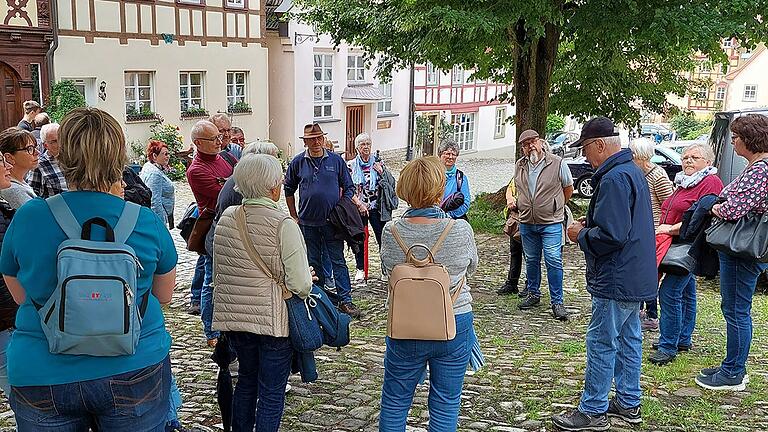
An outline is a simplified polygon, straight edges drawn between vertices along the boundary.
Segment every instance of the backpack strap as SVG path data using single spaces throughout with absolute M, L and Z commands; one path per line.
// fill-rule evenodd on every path
M 46 199 L 46 201 L 57 223 L 67 236 L 69 239 L 76 240 L 81 238 L 82 228 L 72 213 L 69 207 L 61 194 L 58 194 Z
M 441 248 L 444 241 L 448 235 L 452 228 L 455 223 L 455 219 L 449 219 L 449 220 L 446 226 L 431 249 L 433 255 L 436 255 L 439 249 Z
M 140 205 L 126 201 L 121 215 L 114 229 L 114 237 L 116 243 L 125 243 L 134 230 L 137 223 L 141 207 Z
M 257 252 L 252 242 L 248 233 L 245 210 L 243 205 L 240 205 L 235 211 L 235 218 L 240 236 L 247 253 L 254 264 L 271 279 L 281 287 L 284 300 L 294 295 L 287 289 L 284 283 L 275 278 L 266 263 Z M 282 220 L 278 226 L 278 248 L 280 247 L 279 240 L 279 235 L 282 225 L 286 218 Z

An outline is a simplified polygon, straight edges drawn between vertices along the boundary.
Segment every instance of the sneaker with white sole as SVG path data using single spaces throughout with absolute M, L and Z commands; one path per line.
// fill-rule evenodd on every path
M 706 368 L 701 370 L 699 376 L 705 377 L 713 375 L 718 372 L 720 371 L 720 365 L 716 367 Z M 749 375 L 745 373 L 742 379 L 743 384 L 748 384 L 750 380 Z
M 365 274 L 364 270 L 357 270 L 355 276 L 355 283 L 364 283 L 365 281 Z
M 746 384 L 744 383 L 743 374 L 732 377 L 725 376 L 721 371 L 720 371 L 708 376 L 697 376 L 694 381 L 700 386 L 706 389 L 712 390 L 729 391 L 742 391 L 746 389 Z

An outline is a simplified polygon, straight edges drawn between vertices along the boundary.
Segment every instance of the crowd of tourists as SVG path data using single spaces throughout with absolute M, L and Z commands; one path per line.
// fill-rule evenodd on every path
M 323 345 L 340 347 L 349 343 L 349 320 L 366 314 L 353 302 L 353 285 L 368 280 L 367 251 L 379 251 L 383 281 L 389 281 L 388 316 L 379 430 L 404 432 L 417 385 L 429 379 L 429 430 L 456 431 L 466 370 L 482 368 L 485 362 L 474 326 L 470 278 L 480 264 L 473 230 L 466 218 L 471 204 L 470 178 L 456 166 L 461 147 L 449 138 L 440 143 L 437 155 L 408 162 L 396 177 L 382 160 L 367 132 L 355 138 L 355 155 L 339 155 L 319 124 L 306 125 L 301 138 L 306 148 L 283 166 L 276 145 L 262 140 L 246 144 L 244 133 L 224 113 L 196 122 L 189 137 L 195 152 L 185 174 L 194 198 L 184 215 L 174 215 L 176 200 L 168 144 L 153 139 L 146 144 L 146 162 L 137 173 L 127 166 L 125 137 L 115 118 L 96 108 L 77 108 L 53 124 L 37 103 L 27 101 L 20 125 L 0 132 L 0 244 L 0 388 L 10 401 L 19 431 L 182 431 L 177 412 L 183 402 L 170 366 L 171 342 L 161 306 L 170 303 L 176 281 L 177 251 L 169 231 L 179 228 L 189 250 L 199 254 L 191 287 L 189 313 L 200 315 L 203 336 L 220 368 L 217 384 L 225 429 L 236 431 L 278 431 L 292 372 L 307 383 L 318 379 L 313 352 Z M 752 219 L 768 213 L 768 117 L 748 114 L 731 123 L 734 150 L 750 162 L 742 174 L 725 187 L 716 173 L 714 152 L 708 145 L 692 144 L 682 154 L 683 170 L 671 182 L 662 168 L 652 163 L 654 143 L 640 138 L 624 149 L 613 121 L 601 116 L 586 122 L 575 144 L 593 168 L 593 194 L 585 217 L 572 221 L 567 205 L 575 189 L 568 166 L 533 129 L 521 132 L 518 143 L 523 152 L 506 191 L 510 261 L 508 275 L 498 294 L 519 294 L 521 311 L 540 307 L 543 254 L 552 317 L 568 321 L 563 292 L 563 248 L 568 240 L 584 251 L 587 290 L 592 296 L 592 312 L 586 335 L 586 367 L 582 397 L 576 410 L 553 416 L 554 426 L 567 431 L 608 430 L 611 417 L 640 424 L 642 330 L 659 330 L 649 362 L 662 367 L 692 348 L 696 317 L 696 276 L 720 276 L 722 310 L 726 323 L 726 356 L 720 365 L 702 370 L 695 382 L 709 390 L 743 390 L 748 382 L 747 363 L 752 334 L 751 304 L 756 282 L 768 258 L 739 241 L 753 226 Z M 354 252 L 356 273 L 353 279 L 344 256 L 347 246 Z M 401 217 L 393 217 L 402 199 L 407 205 Z M 368 226 L 376 243 L 367 248 Z M 527 276 L 521 287 L 523 259 Z

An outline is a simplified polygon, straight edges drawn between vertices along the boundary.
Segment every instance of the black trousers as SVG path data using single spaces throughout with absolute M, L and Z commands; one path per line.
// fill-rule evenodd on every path
M 520 278 L 522 268 L 523 256 L 523 249 L 521 241 L 516 240 L 512 237 L 510 237 L 510 260 L 507 283 L 512 286 L 517 286 Z

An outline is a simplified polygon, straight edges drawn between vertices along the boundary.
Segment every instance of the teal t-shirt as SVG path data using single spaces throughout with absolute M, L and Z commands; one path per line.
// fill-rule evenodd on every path
M 56 268 L 56 256 L 58 245 L 67 238 L 56 222 L 46 202 L 39 197 L 28 202 L 18 210 L 6 232 L 0 255 L 0 273 L 17 278 L 26 293 L 26 301 L 19 307 L 16 319 L 16 328 L 7 351 L 9 383 L 15 387 L 64 384 L 102 378 L 143 368 L 161 362 L 169 354 L 171 339 L 165 328 L 163 314 L 158 299 L 151 294 L 143 321 L 140 340 L 135 354 L 130 356 L 98 357 L 80 355 L 50 354 L 37 311 L 29 299 L 43 305 L 53 292 L 57 283 Z M 142 208 L 135 229 L 126 242 L 133 248 L 143 268 L 138 277 L 138 298 L 151 289 L 154 275 L 167 273 L 175 268 L 178 256 L 170 234 L 160 219 L 148 208 Z M 62 195 L 80 224 L 94 217 L 101 217 L 112 226 L 116 224 L 125 204 L 124 200 L 106 193 L 86 191 L 66 192 Z M 91 237 L 95 240 L 104 240 L 104 229 L 95 226 Z

